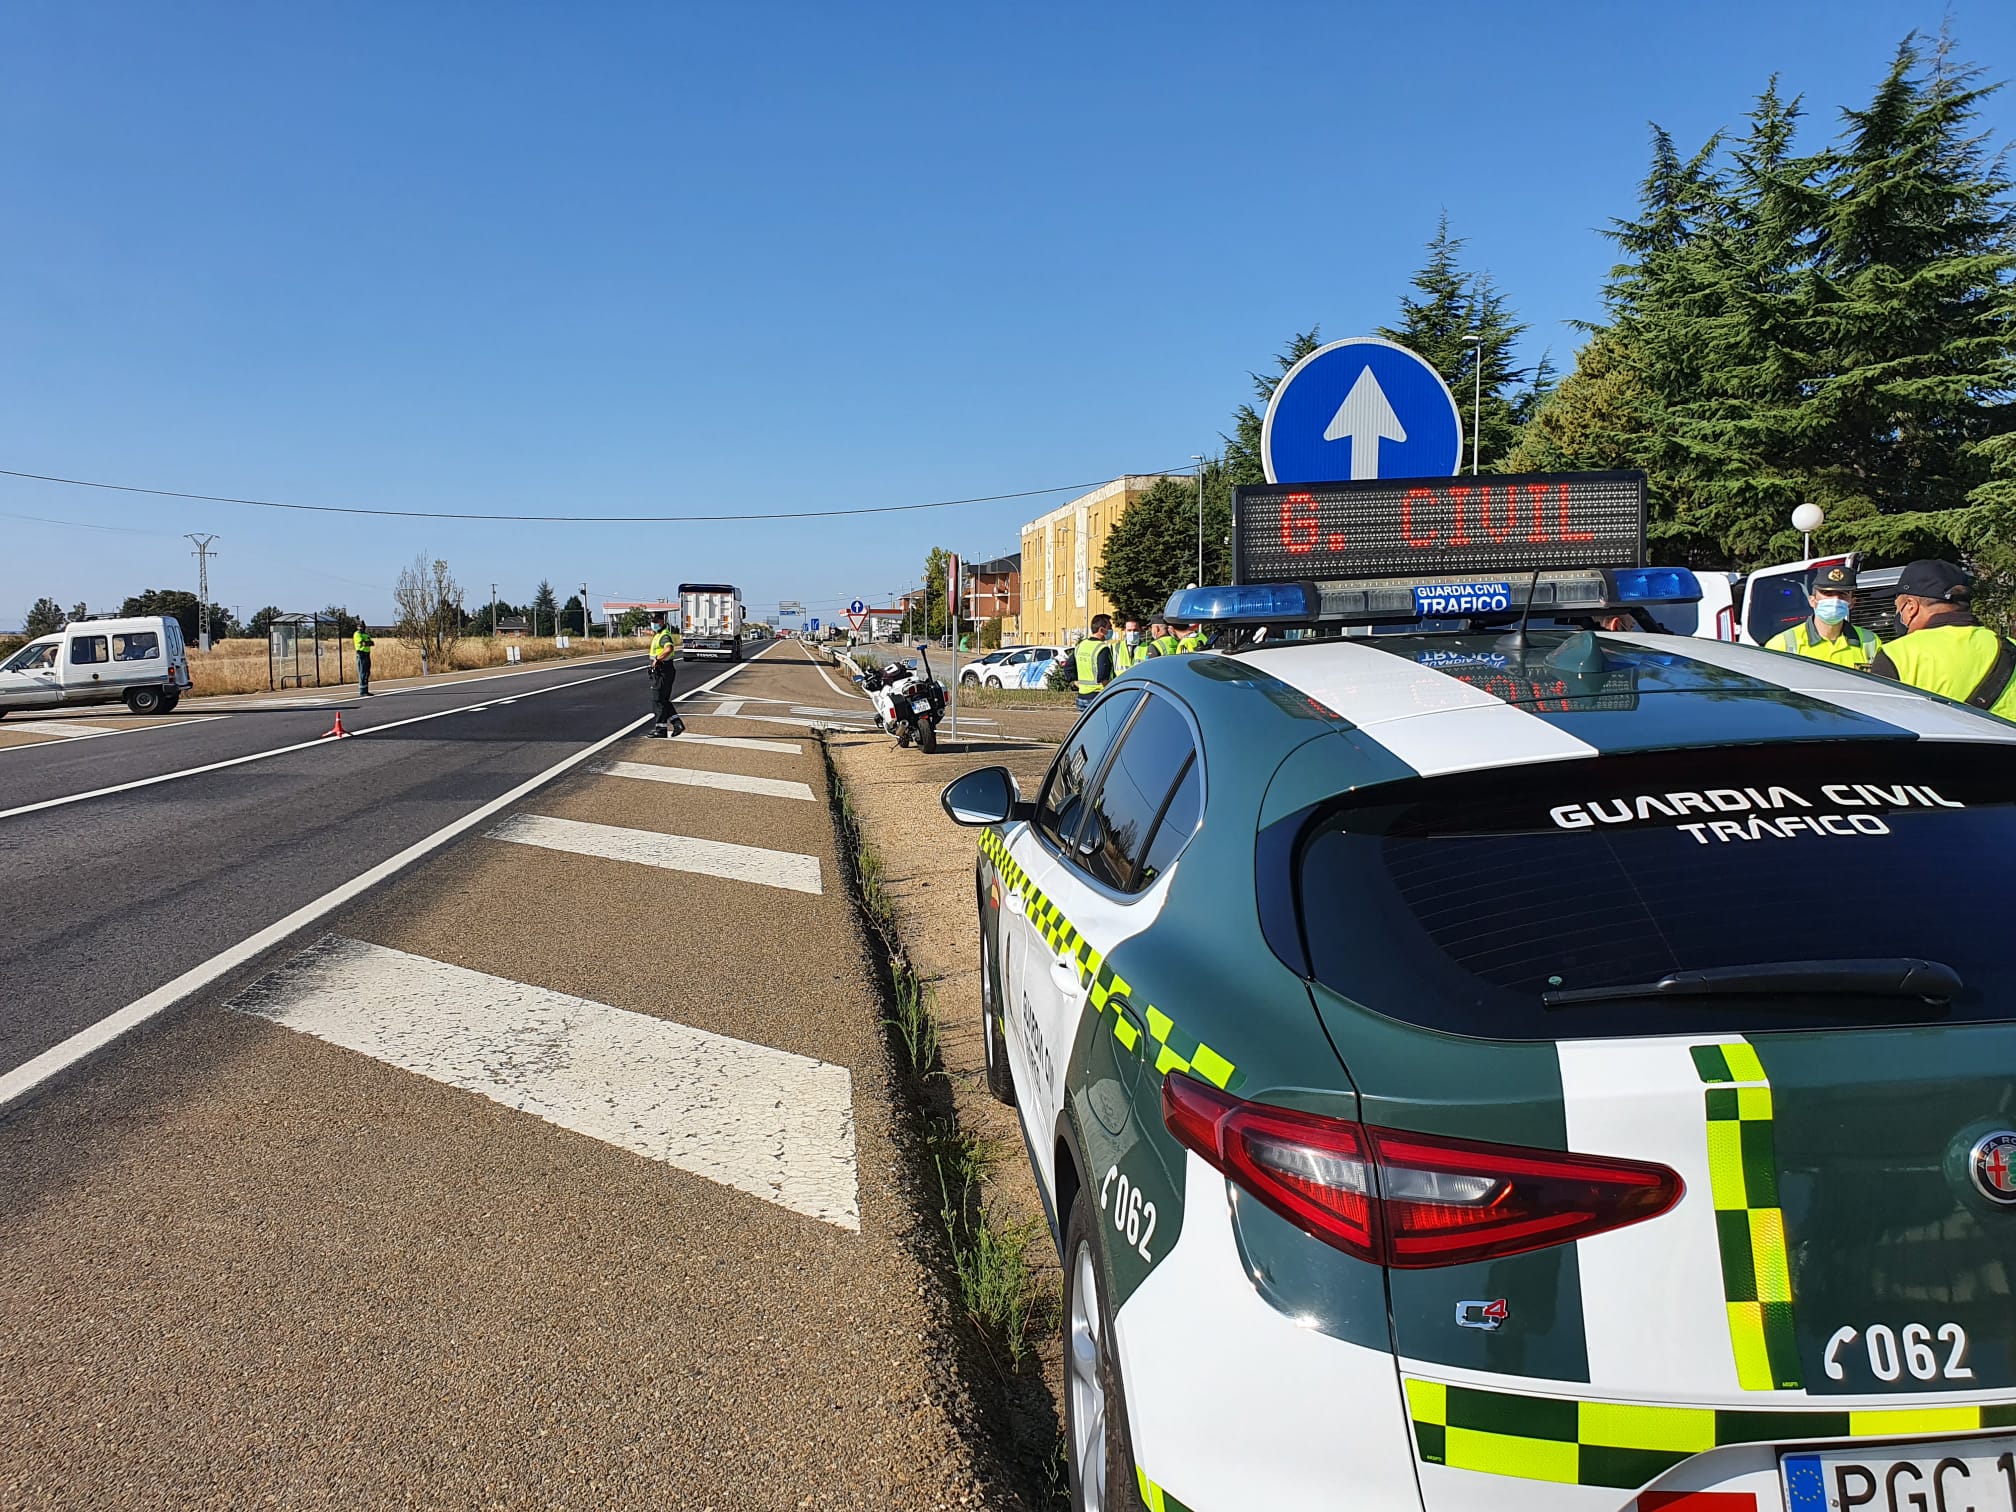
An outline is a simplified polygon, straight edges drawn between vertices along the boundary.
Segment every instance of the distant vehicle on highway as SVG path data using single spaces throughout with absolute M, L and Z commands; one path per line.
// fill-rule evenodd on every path
M 744 613 L 741 591 L 730 584 L 681 583 L 678 589 L 681 611 L 681 657 L 687 661 L 704 658 L 737 662 L 742 656 Z
M 0 718 L 13 711 L 94 705 L 124 701 L 132 713 L 146 715 L 171 711 L 191 685 L 186 649 L 178 621 L 167 617 L 138 617 L 79 621 L 54 634 L 31 641 L 0 666 Z

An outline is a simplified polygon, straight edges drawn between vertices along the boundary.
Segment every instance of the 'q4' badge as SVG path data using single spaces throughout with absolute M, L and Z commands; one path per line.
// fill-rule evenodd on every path
M 1970 1167 L 1973 1180 L 1979 1190 L 1992 1201 L 2006 1205 L 2016 1205 L 2016 1132 L 2005 1130 L 1985 1135 L 1973 1145 L 1970 1155 Z

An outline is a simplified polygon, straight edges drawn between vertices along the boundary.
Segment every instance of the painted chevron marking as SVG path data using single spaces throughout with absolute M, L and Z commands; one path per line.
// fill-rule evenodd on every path
M 817 894 L 823 892 L 819 858 L 813 856 L 690 837 L 531 814 L 514 815 L 487 833 L 490 838 L 547 849 Z
M 488 1100 L 850 1231 L 860 1230 L 850 1073 L 843 1067 L 354 939 L 328 937 L 255 983 L 228 1006 Z
M 808 784 L 797 781 L 748 776 L 711 770 L 676 767 L 626 761 L 616 761 L 591 766 L 591 772 L 632 779 L 729 791 L 759 796 L 814 801 L 815 796 Z

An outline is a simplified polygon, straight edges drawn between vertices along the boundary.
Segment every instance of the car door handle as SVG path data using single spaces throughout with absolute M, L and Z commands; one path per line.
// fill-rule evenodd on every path
M 1053 958 L 1051 968 L 1061 981 L 1067 982 L 1074 991 L 1083 983 L 1079 963 L 1075 957 L 1065 958 Z

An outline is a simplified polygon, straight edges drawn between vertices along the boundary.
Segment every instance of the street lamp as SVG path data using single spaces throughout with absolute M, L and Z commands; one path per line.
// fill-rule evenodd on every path
M 1203 454 L 1191 454 L 1196 465 L 1198 492 L 1197 515 L 1197 579 L 1200 584 L 1204 574 L 1203 568 L 1204 552 L 1204 466 L 1205 458 Z
M 1481 397 L 1482 335 L 1470 335 L 1462 338 L 1464 344 L 1472 349 L 1473 373 L 1473 414 L 1472 421 L 1473 443 L 1472 449 L 1473 477 L 1478 475 L 1481 444 Z
M 1809 502 L 1796 507 L 1792 513 L 1791 522 L 1794 528 L 1801 531 L 1803 539 L 1802 555 L 1808 558 L 1812 556 L 1811 534 L 1822 526 L 1825 519 L 1824 509 Z

